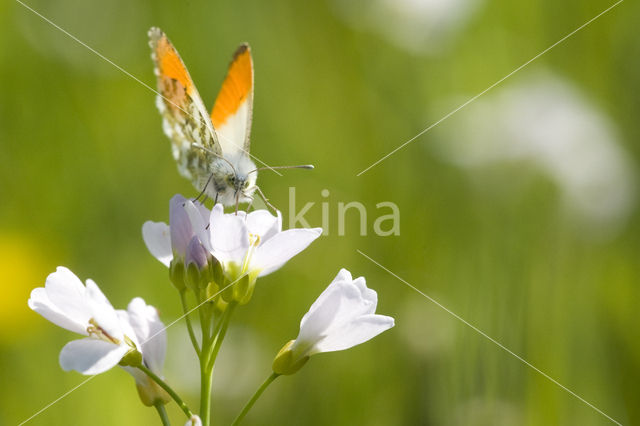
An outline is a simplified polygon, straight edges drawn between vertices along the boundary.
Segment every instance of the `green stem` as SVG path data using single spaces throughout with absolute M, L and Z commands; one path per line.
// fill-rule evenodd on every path
M 188 418 L 192 418 L 193 414 L 186 404 L 172 388 L 158 376 L 146 367 L 146 366 L 142 365 L 136 366 L 152 379 L 162 388 L 168 393 L 182 410 Z
M 211 395 L 212 375 L 209 370 L 208 372 L 206 367 L 207 363 L 207 359 L 201 359 L 201 390 L 200 394 L 201 396 L 200 415 L 203 426 L 209 426 L 210 419 L 211 405 Z
M 215 360 L 229 323 L 231 315 L 236 304 L 230 303 L 217 324 L 215 326 L 211 335 L 212 339 L 208 338 L 203 343 L 200 361 L 201 371 L 201 397 L 200 414 L 203 426 L 209 426 L 211 411 L 211 391 L 213 367 Z
M 200 394 L 200 415 L 203 425 L 204 426 L 209 426 L 210 401 L 211 377 L 205 366 L 208 364 L 208 358 L 209 348 L 211 344 L 209 333 L 209 325 L 207 321 L 205 321 L 205 316 L 203 310 L 200 310 L 200 316 L 202 333 L 203 337 L 202 344 L 202 350 L 200 354 L 201 391 Z
M 182 305 L 190 338 L 193 346 L 199 357 L 201 352 L 196 336 L 194 332 L 190 318 L 188 313 L 189 311 L 187 302 L 186 297 L 186 290 L 184 290 L 179 292 Z
M 165 409 L 163 403 L 159 402 L 155 404 L 154 405 L 161 419 L 163 426 L 170 426 L 170 422 Z
M 219 351 L 222 343 L 226 335 L 231 316 L 234 310 L 237 305 L 234 301 L 228 305 L 228 306 L 221 320 L 215 336 L 214 343 L 212 350 L 209 356 L 209 363 L 208 368 L 213 372 L 214 365 Z
M 257 390 L 252 397 L 246 404 L 240 413 L 233 422 L 232 425 L 233 426 L 239 425 L 240 423 L 256 402 L 269 385 L 280 375 L 276 373 L 272 373 L 263 383 Z

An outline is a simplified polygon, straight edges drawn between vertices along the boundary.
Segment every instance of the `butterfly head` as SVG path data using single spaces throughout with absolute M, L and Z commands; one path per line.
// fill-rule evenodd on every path
M 237 173 L 228 175 L 226 184 L 231 188 L 232 188 L 236 196 L 251 195 L 247 193 L 250 187 L 255 182 L 255 178 L 251 179 L 251 176 L 244 174 Z
M 257 178 L 257 173 L 251 173 L 251 171 L 255 169 L 254 163 L 246 156 L 241 156 L 238 158 L 233 159 L 234 166 L 233 171 L 226 176 L 226 186 L 232 190 L 234 198 L 240 202 L 249 202 L 255 189 L 255 185 Z

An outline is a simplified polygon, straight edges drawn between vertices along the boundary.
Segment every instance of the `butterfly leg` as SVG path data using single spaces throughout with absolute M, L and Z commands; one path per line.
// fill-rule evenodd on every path
M 260 197 L 265 203 L 265 204 L 275 212 L 277 212 L 277 208 L 274 207 L 269 201 L 261 190 L 259 186 L 256 185 L 255 187 L 256 191 Z
M 207 187 L 208 187 L 213 177 L 213 173 L 211 173 L 205 184 L 203 189 L 193 201 L 197 201 L 204 195 L 205 195 Z M 217 199 L 217 194 L 216 196 L 216 201 Z M 201 204 L 204 204 L 204 200 L 203 203 Z M 206 201 L 206 196 L 205 199 Z
M 236 217 L 238 213 L 239 203 L 239 198 L 240 194 L 238 191 L 236 195 L 235 212 Z
M 255 199 L 254 197 L 249 195 L 246 195 L 244 196 L 250 199 L 250 201 L 246 209 L 247 214 L 252 207 L 253 203 Z

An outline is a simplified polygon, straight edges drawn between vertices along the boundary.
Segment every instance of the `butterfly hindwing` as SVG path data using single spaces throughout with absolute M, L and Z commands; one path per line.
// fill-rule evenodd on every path
M 208 168 L 211 162 L 211 158 L 221 154 L 221 147 L 203 102 L 187 70 L 178 53 L 164 33 L 159 28 L 152 28 L 149 32 L 150 43 L 159 93 L 156 103 L 163 118 L 163 130 L 171 140 L 173 156 L 177 160 L 179 173 L 190 179 L 195 180 L 209 173 Z
M 239 46 L 234 55 L 223 83 L 214 105 L 211 115 L 211 120 L 216 130 L 222 150 L 225 155 L 232 155 L 238 152 L 248 155 L 250 146 L 250 136 L 252 116 L 254 79 L 253 74 L 253 63 L 249 45 L 245 43 Z

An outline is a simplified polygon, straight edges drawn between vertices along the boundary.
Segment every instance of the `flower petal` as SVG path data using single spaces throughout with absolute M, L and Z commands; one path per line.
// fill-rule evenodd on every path
M 143 225 L 142 229 L 143 239 L 150 253 L 163 264 L 168 267 L 173 257 L 171 246 L 170 229 L 166 223 L 147 221 Z
M 57 308 L 61 312 L 73 321 L 82 324 L 87 324 L 91 316 L 91 308 L 86 304 L 85 293 L 86 289 L 78 277 L 65 267 L 58 267 L 55 272 L 48 276 L 45 283 L 45 287 L 48 298 Z
M 368 298 L 363 297 L 362 291 L 352 282 L 349 283 L 337 281 L 334 286 L 340 295 L 340 303 L 335 311 L 330 323 L 326 325 L 327 334 L 332 334 L 337 329 L 361 316 L 374 313 L 377 305 L 377 295 L 374 290 L 366 289 L 374 293 L 372 298 L 371 293 L 367 293 Z
M 281 231 L 282 223 L 280 211 L 277 212 L 277 216 L 274 216 L 266 210 L 256 210 L 246 215 L 246 224 L 249 233 L 260 236 L 263 242 L 266 241 Z
M 118 318 L 120 327 L 120 331 L 123 341 L 125 336 L 131 340 L 135 345 L 136 349 L 141 353 L 141 344 L 135 331 L 131 324 L 130 317 L 128 311 L 120 309 L 116 311 Z
M 358 277 L 357 279 L 353 280 L 352 284 L 359 292 L 362 300 L 363 306 L 362 315 L 367 314 L 374 314 L 377 306 L 377 295 L 376 291 L 367 287 L 364 277 Z
M 193 262 L 200 270 L 207 265 L 210 255 L 209 251 L 205 249 L 201 241 L 198 237 L 194 235 L 189 244 L 186 251 L 185 256 L 184 264 L 188 267 Z
M 328 328 L 331 326 L 334 317 L 340 308 L 342 296 L 342 289 L 336 284 L 333 281 L 321 294 L 312 305 L 309 310 L 303 317 L 300 323 L 300 329 L 298 337 L 296 339 L 296 346 L 302 345 L 304 348 L 313 345 L 324 337 Z
M 59 357 L 59 361 L 63 370 L 67 371 L 74 370 L 86 375 L 92 375 L 101 373 L 108 370 L 118 364 L 124 355 L 128 352 L 129 348 L 125 345 L 118 345 L 108 342 L 91 338 L 71 341 L 63 347 Z
M 352 274 L 347 269 L 343 268 L 342 267 L 334 279 L 333 282 L 342 281 L 347 282 L 351 282 L 353 281 Z
M 249 246 L 249 239 L 247 229 L 242 217 L 231 214 L 223 214 L 222 204 L 217 204 L 212 211 L 209 231 L 211 237 L 212 255 L 222 262 L 227 262 L 231 261 L 236 263 L 241 264 Z
M 88 334 L 86 330 L 87 324 L 83 322 L 76 321 L 68 316 L 57 308 L 49 299 L 45 288 L 40 287 L 33 290 L 28 301 L 28 306 L 33 310 L 54 324 L 73 332 L 86 335 Z
M 137 339 L 141 343 L 143 357 L 146 365 L 155 373 L 161 375 L 164 363 L 166 350 L 166 337 L 165 326 L 159 318 L 157 310 L 152 305 L 147 305 L 142 298 L 136 297 L 129 304 L 127 310 L 129 321 L 136 335 Z
M 344 324 L 338 329 L 333 329 L 330 334 L 316 344 L 314 349 L 308 355 L 316 353 L 344 350 L 365 342 L 394 326 L 394 318 L 382 315 L 364 315 Z
M 377 294 L 374 290 L 367 288 L 364 277 L 353 280 L 351 274 L 346 269 L 342 269 L 312 305 L 301 321 L 299 334 L 293 346 L 300 353 L 310 354 L 327 351 L 342 350 L 360 343 L 393 326 L 393 318 L 374 315 L 377 303 Z M 380 331 L 373 333 L 371 325 L 380 325 Z
M 206 228 L 209 222 L 210 213 L 206 208 L 198 203 L 194 203 L 189 200 L 184 203 L 184 209 L 188 216 L 191 224 L 192 234 L 189 241 L 192 241 L 194 235 L 196 236 L 209 251 L 211 249 L 210 238 L 210 234 Z
M 210 219 L 211 212 L 208 208 L 198 201 L 194 201 L 193 204 L 199 212 L 202 218 L 202 222 L 207 225 Z
M 109 335 L 117 339 L 122 340 L 124 336 L 119 318 L 114 308 L 93 280 L 89 279 L 86 282 L 86 289 L 83 304 L 88 307 L 91 316 L 102 329 Z
M 170 201 L 170 218 L 169 225 L 170 229 L 171 245 L 174 254 L 179 257 L 183 257 L 189 242 L 193 234 L 193 232 L 190 219 L 185 209 L 185 205 L 189 201 L 181 195 L 177 194 L 172 197 Z
M 374 313 L 377 306 L 377 294 L 374 290 L 367 288 L 365 279 L 362 276 L 353 281 L 350 272 L 343 268 L 339 272 L 332 282 L 311 307 L 309 310 L 309 314 L 320 308 L 318 305 L 324 304 L 324 293 L 336 291 L 340 297 L 340 302 L 336 304 L 330 323 L 326 323 L 326 329 L 329 334 L 334 327 L 339 327 L 343 324 L 352 320 L 360 316 Z
M 306 248 L 312 242 L 322 234 L 322 228 L 315 228 L 311 229 L 291 229 L 278 233 L 258 247 L 251 261 L 250 270 L 261 270 L 259 276 L 263 276 L 273 272 L 283 266 L 286 262 Z
M 86 284 L 85 297 L 87 301 L 100 305 L 107 305 L 113 307 L 109 301 L 104 294 L 97 285 L 92 279 L 87 279 Z

